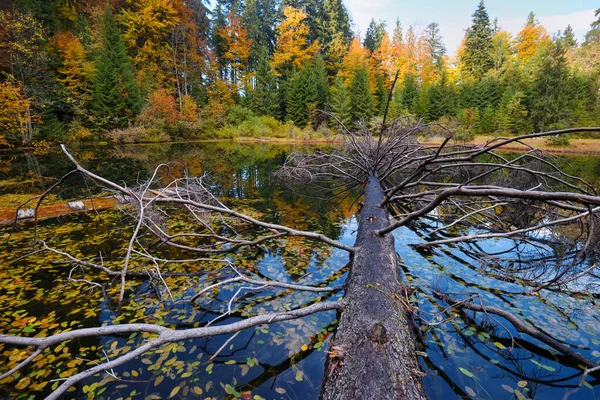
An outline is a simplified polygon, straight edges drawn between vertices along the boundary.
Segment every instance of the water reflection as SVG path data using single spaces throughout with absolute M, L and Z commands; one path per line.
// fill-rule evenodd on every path
M 539 297 L 524 290 L 519 281 L 502 275 L 507 268 L 518 271 L 521 279 L 531 279 L 574 255 L 577 251 L 547 244 L 548 231 L 539 237 L 541 247 L 505 239 L 484 241 L 477 245 L 447 244 L 430 249 L 413 246 L 431 237 L 431 221 L 396 232 L 396 244 L 405 274 L 416 290 L 410 299 L 420 310 L 413 327 L 419 350 L 428 354 L 421 359 L 427 393 L 431 399 L 474 398 L 550 398 L 589 399 L 600 394 L 599 376 L 592 376 L 576 391 L 582 370 L 568 358 L 554 352 L 538 340 L 517 332 L 508 321 L 496 316 L 457 310 L 447 312 L 448 305 L 433 294 L 436 289 L 464 298 L 477 293 L 485 304 L 503 308 L 595 361 L 600 361 L 600 311 L 594 298 L 577 293 L 563 294 L 544 291 Z M 242 332 L 231 342 L 229 335 L 172 344 L 114 370 L 114 377 L 106 374 L 89 379 L 67 397 L 86 399 L 92 391 L 99 398 L 230 398 L 247 393 L 264 398 L 315 399 L 319 395 L 330 334 L 335 328 L 336 312 L 329 312 L 295 321 L 262 326 Z M 222 313 L 239 286 L 227 286 L 191 304 L 189 300 L 201 287 L 234 274 L 211 263 L 191 263 L 183 269 L 200 273 L 196 276 L 173 276 L 165 278 L 173 296 L 172 300 L 158 281 L 150 279 L 130 280 L 128 291 L 133 295 L 120 314 L 114 303 L 119 284 L 109 277 L 94 278 L 106 287 L 106 294 L 82 282 L 66 282 L 71 266 L 51 262 L 56 259 L 44 253 L 21 259 L 33 238 L 31 223 L 22 223 L 16 228 L 1 226 L 0 269 L 1 332 L 17 334 L 42 334 L 105 323 L 150 322 L 181 328 L 202 326 Z M 206 174 L 206 182 L 229 206 L 250 211 L 269 221 L 322 232 L 352 245 L 357 224 L 351 200 L 330 202 L 295 194 L 272 179 L 272 174 L 292 149 L 288 145 L 223 143 L 83 148 L 74 152 L 82 163 L 105 177 L 132 185 L 145 180 L 157 164 L 170 163 L 169 178 Z M 259 277 L 320 286 L 340 286 L 346 277 L 349 260 L 345 252 L 291 238 L 266 247 L 266 251 L 244 250 L 232 262 Z M 77 214 L 42 221 L 38 232 L 48 243 L 84 257 L 101 257 L 107 263 L 118 262 L 132 225 L 127 213 L 112 210 L 94 214 Z M 41 397 L 52 385 L 38 386 L 74 368 L 82 368 L 92 357 L 116 357 L 145 340 L 143 334 L 81 341 L 49 351 L 55 358 L 52 366 L 41 361 L 17 379 L 2 381 L 0 397 Z M 2 155 L 0 195 L 4 207 L 41 190 L 72 167 L 66 159 L 57 154 Z M 265 312 L 342 296 L 341 290 L 318 295 L 280 290 L 243 290 L 232 313 L 218 323 L 233 322 L 259 311 Z M 62 201 L 83 196 L 107 194 L 80 178 L 69 180 L 50 201 Z M 600 159 L 580 156 L 567 158 L 575 173 L 583 173 L 588 180 L 599 183 Z M 468 232 L 470 227 L 459 226 L 434 234 L 441 239 Z M 12 349 L 1 348 L 0 356 L 9 361 Z M 184 254 L 172 249 L 162 255 L 174 257 Z M 86 274 L 74 271 L 79 278 L 92 278 Z M 183 271 L 178 266 L 171 266 L 169 272 Z M 22 387 L 25 374 L 31 382 Z

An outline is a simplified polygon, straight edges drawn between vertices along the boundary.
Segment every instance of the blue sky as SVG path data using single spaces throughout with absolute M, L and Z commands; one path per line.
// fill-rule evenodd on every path
M 480 0 L 344 0 L 354 20 L 357 29 L 364 35 L 371 18 L 380 19 L 386 21 L 390 32 L 393 27 L 398 16 L 404 27 L 413 26 L 420 31 L 431 22 L 438 22 L 446 46 L 449 54 L 453 55 L 464 35 L 464 31 L 471 23 L 471 16 Z M 484 2 L 491 19 L 497 17 L 502 28 L 516 35 L 523 26 L 530 11 L 534 12 L 542 24 L 551 33 L 564 29 L 570 23 L 578 38 L 582 38 L 594 19 L 594 10 L 600 7 L 599 0 L 489 0 Z

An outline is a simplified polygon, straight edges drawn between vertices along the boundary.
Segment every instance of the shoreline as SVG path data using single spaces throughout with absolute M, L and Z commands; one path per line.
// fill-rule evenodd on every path
M 283 138 L 263 137 L 259 138 L 251 137 L 243 137 L 224 139 L 219 138 L 211 139 L 196 139 L 160 142 L 118 143 L 113 143 L 105 141 L 93 143 L 72 143 L 68 145 L 77 148 L 83 148 L 99 146 L 141 146 L 170 144 L 227 142 L 250 143 L 292 144 L 305 145 L 330 144 L 340 143 L 341 139 L 336 136 L 328 138 L 302 139 L 294 138 Z M 570 139 L 570 146 L 554 146 L 548 145 L 544 139 L 530 139 L 523 141 L 528 145 L 532 147 L 549 153 L 575 155 L 589 155 L 600 156 L 600 138 L 596 139 Z M 31 146 L 3 148 L 0 149 L 0 155 L 26 151 L 38 151 L 43 152 L 55 147 L 55 145 L 44 147 Z M 501 138 L 490 136 L 477 136 L 471 140 L 454 143 L 457 145 L 482 145 L 491 140 Z M 512 143 L 509 145 L 500 147 L 501 150 L 522 152 L 530 150 L 528 146 Z M 419 138 L 420 143 L 427 146 L 433 146 L 440 145 L 445 138 L 439 137 L 427 139 L 423 138 Z

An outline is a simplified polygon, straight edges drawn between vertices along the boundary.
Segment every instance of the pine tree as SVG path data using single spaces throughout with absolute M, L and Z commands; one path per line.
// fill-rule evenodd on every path
M 277 90 L 275 78 L 269 62 L 268 50 L 263 46 L 259 51 L 259 55 L 256 73 L 256 80 L 253 99 L 254 108 L 258 114 L 263 115 L 277 116 L 278 107 L 277 100 Z
M 384 78 L 379 74 L 377 74 L 376 79 L 376 91 L 377 109 L 377 115 L 382 116 L 384 115 L 387 104 L 388 98 L 388 92 L 385 86 Z
M 470 75 L 480 80 L 486 72 L 493 66 L 493 61 L 491 56 L 492 42 L 492 29 L 488 15 L 483 1 L 480 1 L 478 7 L 472 16 L 473 18 L 473 24 L 467 30 L 465 40 L 465 46 L 461 61 L 464 65 L 464 70 Z
M 401 95 L 401 103 L 405 109 L 409 110 L 410 112 L 414 112 L 413 104 L 415 104 L 415 99 L 417 99 L 419 95 L 419 90 L 417 86 L 416 77 L 411 74 L 407 74 L 404 78 L 402 90 Z
M 141 101 L 138 90 L 135 83 L 132 65 L 121 36 L 121 32 L 111 12 L 107 7 L 104 13 L 103 19 L 102 46 L 96 64 L 96 74 L 94 78 L 91 109 L 93 113 L 98 119 L 98 125 L 104 128 L 109 129 L 126 126 L 128 122 L 140 109 Z
M 565 115 L 567 102 L 567 91 L 568 75 L 567 62 L 564 49 L 560 42 L 555 42 L 553 46 L 544 54 L 542 62 L 534 78 L 531 106 L 531 115 L 533 119 L 535 128 L 541 131 L 551 129 L 553 124 L 555 124 L 563 119 Z
M 558 39 L 568 52 L 573 50 L 578 46 L 578 42 L 575 38 L 574 32 L 570 24 L 569 24 L 561 34 L 559 31 L 559 35 Z
M 435 66 L 439 69 L 441 69 L 443 64 L 443 57 L 446 51 L 445 46 L 443 45 L 438 23 L 434 22 L 427 26 L 425 30 L 425 34 L 429 51 L 429 56 Z
M 311 67 L 307 65 L 302 71 L 296 73 L 289 82 L 289 86 L 287 94 L 287 119 L 291 121 L 298 127 L 305 127 L 309 122 L 313 122 L 316 110 L 316 106 L 318 99 L 318 95 L 313 72 Z
M 368 124 L 373 116 L 375 106 L 373 97 L 371 93 L 366 67 L 356 69 L 350 83 L 350 98 L 352 122 L 356 127 L 362 119 Z
M 376 22 L 374 19 L 372 19 L 367 29 L 363 43 L 363 46 L 367 48 L 372 53 L 378 48 L 385 33 L 386 29 L 386 23 L 383 21 Z
M 585 40 L 584 44 L 588 45 L 596 42 L 600 41 L 600 8 L 598 8 L 595 12 L 595 17 L 597 17 L 597 19 L 591 23 L 591 29 L 587 32 L 585 36 Z
M 330 107 L 332 112 L 337 119 L 347 127 L 349 127 L 352 121 L 351 104 L 350 94 L 348 88 L 345 86 L 341 77 L 337 77 L 330 91 L 331 95 L 330 98 Z M 338 123 L 337 121 L 332 121 L 332 126 L 337 127 Z
M 314 57 L 312 69 L 315 81 L 315 85 L 317 92 L 317 101 L 316 106 L 319 111 L 324 111 L 327 109 L 329 96 L 329 82 L 326 65 L 322 55 L 318 54 Z

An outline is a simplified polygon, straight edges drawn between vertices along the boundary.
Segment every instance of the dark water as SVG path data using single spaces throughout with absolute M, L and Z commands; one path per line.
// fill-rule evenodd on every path
M 483 303 L 508 310 L 593 360 L 600 361 L 600 308 L 595 297 L 542 292 L 540 296 L 525 294 L 522 286 L 507 282 L 489 268 L 481 254 L 499 254 L 506 259 L 539 257 L 537 250 L 505 240 L 491 240 L 480 243 L 480 247 L 449 245 L 423 251 L 411 245 L 424 241 L 422 225 L 417 224 L 396 232 L 397 248 L 407 278 L 416 290 L 409 300 L 420 310 L 414 324 L 416 347 L 428 356 L 420 356 L 427 393 L 431 399 L 475 398 L 490 399 L 532 398 L 541 399 L 592 399 L 600 396 L 599 376 L 588 376 L 585 385 L 577 389 L 582 368 L 535 339 L 517 332 L 505 319 L 456 310 L 440 314 L 448 305 L 433 296 L 434 289 L 462 298 L 478 293 Z M 94 376 L 67 394 L 64 398 L 198 398 L 313 399 L 318 398 L 330 336 L 338 319 L 333 311 L 293 321 L 262 326 L 242 332 L 210 360 L 230 337 L 226 336 L 175 343 L 155 350 L 106 374 Z M 172 298 L 160 282 L 141 279 L 128 282 L 129 299 L 119 314 L 115 305 L 120 283 L 110 278 L 55 262 L 61 258 L 44 252 L 25 257 L 36 234 L 31 223 L 21 223 L 16 227 L 0 226 L 0 333 L 43 336 L 68 329 L 118 323 L 145 322 L 180 328 L 202 326 L 222 313 L 241 285 L 226 286 L 190 305 L 189 300 L 197 290 L 220 278 L 234 275 L 216 263 L 194 263 L 170 268 L 203 271 L 198 277 L 165 278 Z M 147 178 L 157 164 L 172 162 L 168 178 L 182 176 L 184 169 L 191 175 L 206 175 L 206 183 L 230 206 L 274 222 L 318 231 L 351 245 L 356 227 L 352 199 L 325 201 L 303 196 L 312 192 L 310 187 L 297 195 L 271 178 L 290 151 L 312 149 L 268 144 L 240 144 L 225 142 L 82 149 L 74 152 L 85 166 L 110 179 L 132 185 Z M 290 239 L 268 246 L 267 252 L 245 250 L 231 260 L 240 268 L 260 277 L 312 285 L 340 285 L 346 277 L 348 257 L 344 252 L 305 241 Z M 0 382 L 0 397 L 41 398 L 60 379 L 94 364 L 92 359 L 116 358 L 148 339 L 142 335 L 83 340 L 50 348 L 29 368 Z M 110 210 L 97 213 L 77 214 L 44 220 L 39 224 L 36 237 L 61 250 L 117 268 L 123 256 L 123 246 L 131 232 L 131 220 L 125 211 Z M 48 187 L 71 167 L 66 157 L 54 152 L 46 154 L 9 154 L 0 156 L 0 208 L 9 208 Z M 250 315 L 334 299 L 344 293 L 294 293 L 283 290 L 241 290 L 232 313 L 219 323 L 233 322 Z M 72 177 L 47 200 L 51 203 L 86 196 L 90 193 L 98 196 L 110 194 L 80 177 Z M 600 158 L 577 156 L 567 158 L 570 170 L 599 186 Z M 0 346 L 1 374 L 29 353 Z M 176 217 L 169 224 L 185 229 L 189 222 Z M 104 291 L 83 279 L 104 285 Z M 78 281 L 68 281 L 70 271 Z

